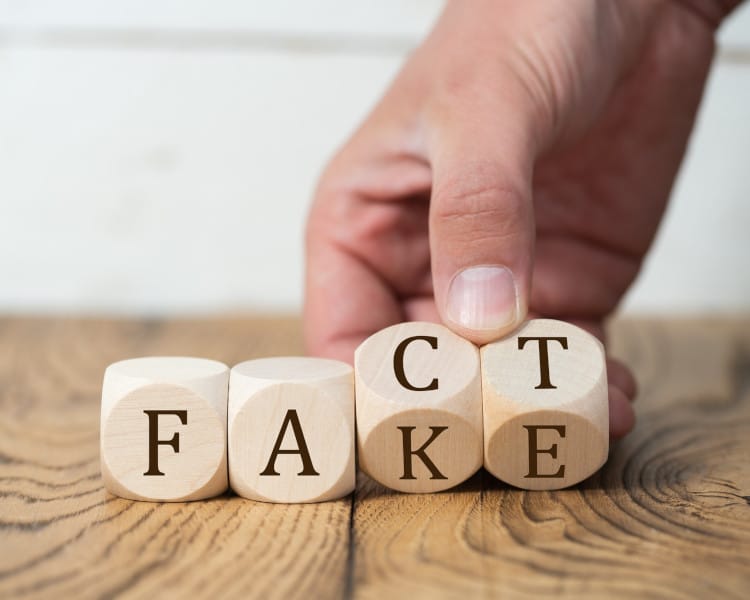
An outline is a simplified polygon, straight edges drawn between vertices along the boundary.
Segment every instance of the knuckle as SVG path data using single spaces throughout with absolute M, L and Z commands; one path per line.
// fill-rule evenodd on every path
M 456 180 L 447 182 L 433 192 L 432 225 L 439 227 L 459 227 L 471 230 L 476 237 L 488 237 L 511 234 L 524 228 L 529 216 L 530 202 L 527 194 L 521 186 L 496 178 L 475 181 L 464 176 Z

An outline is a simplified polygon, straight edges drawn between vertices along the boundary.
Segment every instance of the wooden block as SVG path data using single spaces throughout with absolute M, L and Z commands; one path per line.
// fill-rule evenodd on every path
M 339 498 L 351 493 L 355 487 L 354 414 L 354 389 L 352 367 L 342 362 L 318 358 L 276 357 L 248 361 L 233 367 L 230 377 L 229 406 L 229 475 L 231 488 L 241 496 L 256 500 L 285 503 L 317 502 Z
M 208 498 L 223 493 L 228 487 L 226 433 L 227 396 L 229 369 L 222 363 L 208 359 L 177 357 L 150 357 L 126 360 L 112 364 L 105 370 L 101 409 L 101 468 L 104 485 L 112 493 L 128 499 L 159 501 L 182 501 Z
M 518 487 L 533 490 L 547 490 L 563 488 L 579 482 L 597 471 L 607 459 L 609 438 L 608 390 L 604 349 L 598 339 L 576 326 L 556 320 L 539 319 L 528 322 L 511 336 L 481 348 L 484 425 L 484 467 L 499 479 Z
M 389 488 L 406 492 L 434 492 L 452 487 L 467 479 L 482 466 L 482 408 L 479 354 L 477 348 L 442 325 L 420 322 L 411 322 L 392 326 L 371 336 L 360 345 L 355 354 L 355 368 L 359 462 L 361 468 L 373 478 Z

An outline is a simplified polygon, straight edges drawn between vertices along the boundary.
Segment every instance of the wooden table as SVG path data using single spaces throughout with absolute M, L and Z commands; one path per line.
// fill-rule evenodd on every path
M 99 400 L 102 371 L 108 363 L 125 357 L 154 354 L 182 354 L 213 357 L 230 363 L 256 356 L 301 352 L 299 323 L 291 319 L 152 321 L 0 319 L 0 598 L 166 597 L 309 598 L 347 597 L 398 598 L 538 597 L 549 593 L 567 597 L 750 598 L 750 320 L 618 322 L 611 327 L 613 354 L 629 360 L 641 384 L 638 428 L 627 440 L 614 446 L 605 469 L 575 489 L 553 492 L 526 492 L 510 488 L 483 472 L 453 491 L 431 495 L 392 494 L 360 474 L 357 494 L 339 501 L 315 505 L 272 505 L 242 500 L 230 494 L 208 501 L 180 504 L 139 503 L 108 496 L 101 487 L 98 456 Z

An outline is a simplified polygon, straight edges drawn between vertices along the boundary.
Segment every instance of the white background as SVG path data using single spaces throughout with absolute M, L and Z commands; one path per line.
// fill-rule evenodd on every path
M 302 234 L 305 215 L 317 175 L 327 158 L 370 109 L 407 54 L 429 28 L 442 4 L 440 0 L 263 0 L 119 0 L 0 0 L 0 312 L 186 313 L 261 309 L 296 312 L 302 303 Z M 644 271 L 622 307 L 627 312 L 675 314 L 688 312 L 733 311 L 750 309 L 750 1 L 720 31 L 720 48 L 697 128 L 664 225 Z

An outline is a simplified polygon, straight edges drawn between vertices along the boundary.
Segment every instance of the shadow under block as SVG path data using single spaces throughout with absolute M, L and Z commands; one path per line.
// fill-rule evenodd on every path
M 229 392 L 229 474 L 231 487 L 239 495 L 249 499 L 285 503 L 317 502 L 339 498 L 351 493 L 355 486 L 355 457 L 354 384 L 352 367 L 342 362 L 317 358 L 277 357 L 247 361 L 236 366 L 231 370 Z
M 532 490 L 554 490 L 574 485 L 597 471 L 607 459 L 609 439 L 608 390 L 604 349 L 598 339 L 576 326 L 556 320 L 539 319 L 529 321 L 512 335 L 500 341 L 486 345 L 481 350 L 484 426 L 484 466 L 494 476 L 517 487 Z
M 165 501 L 182 501 L 204 499 L 223 493 L 228 486 L 226 439 L 226 404 L 229 370 L 223 363 L 206 359 L 178 357 L 148 357 L 121 361 L 110 365 L 105 372 L 102 392 L 100 442 L 101 471 L 105 487 L 115 495 L 136 500 Z
M 440 491 L 458 485 L 477 471 L 482 466 L 482 403 L 479 353 L 477 348 L 442 325 L 419 322 L 412 322 L 392 326 L 372 335 L 359 346 L 355 354 L 355 373 L 358 449 L 359 467 L 371 477 L 387 487 L 400 491 L 419 493 Z

